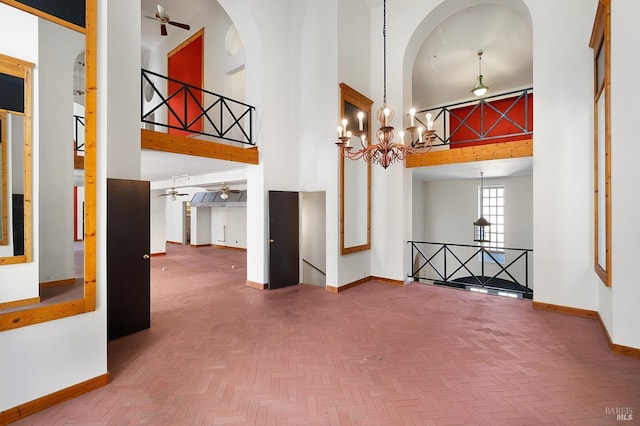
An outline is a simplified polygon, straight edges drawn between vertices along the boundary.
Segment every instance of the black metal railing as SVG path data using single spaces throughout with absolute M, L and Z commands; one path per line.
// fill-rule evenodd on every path
M 410 277 L 417 281 L 425 280 L 440 284 L 463 288 L 481 288 L 493 291 L 503 291 L 517 294 L 528 299 L 533 297 L 533 290 L 530 286 L 532 269 L 530 268 L 532 249 L 498 248 L 470 245 L 441 243 L 417 241 L 408 241 L 411 245 L 411 253 L 412 265 Z
M 206 136 L 249 145 L 255 145 L 253 130 L 255 107 L 206 90 L 202 88 L 184 83 L 148 70 L 142 69 L 141 74 L 142 85 L 141 120 L 144 123 Z M 172 85 L 170 94 L 168 89 Z
M 481 100 L 466 101 L 423 110 L 416 113 L 416 120 L 426 128 L 425 113 L 431 113 L 436 132 L 436 140 L 433 145 L 449 145 L 453 146 L 457 143 L 465 143 L 482 141 L 489 142 L 498 142 L 507 138 L 522 137 L 533 134 L 533 120 L 529 118 L 531 114 L 530 105 L 533 94 L 533 88 L 529 88 L 482 98 Z M 506 126 L 510 130 L 506 132 L 498 132 Z M 493 116 L 491 121 L 487 120 L 488 113 Z M 464 131 L 470 136 L 461 136 Z M 502 102 L 498 107 L 495 102 Z M 472 118 L 479 118 L 476 123 Z
M 85 148 L 85 141 L 84 137 L 85 133 L 85 117 L 76 115 L 74 115 L 74 150 L 76 153 L 80 152 L 84 152 Z

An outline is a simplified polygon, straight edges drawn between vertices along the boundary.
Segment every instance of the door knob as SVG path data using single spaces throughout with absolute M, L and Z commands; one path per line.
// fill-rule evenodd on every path
M 275 243 L 275 240 L 271 239 L 268 241 L 271 243 Z
M 149 254 L 144 254 L 143 257 L 143 259 L 148 260 L 150 258 Z

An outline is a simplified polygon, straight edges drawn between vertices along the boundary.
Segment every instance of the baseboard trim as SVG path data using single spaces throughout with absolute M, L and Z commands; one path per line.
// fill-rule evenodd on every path
M 246 252 L 247 250 L 246 248 L 230 246 L 216 244 L 212 245 L 217 248 L 233 250 Z
M 159 252 L 157 253 L 153 253 L 150 255 L 151 257 L 166 256 L 167 253 L 165 252 Z
M 104 374 L 96 377 L 34 400 L 0 412 L 0 424 L 6 424 L 17 421 L 30 415 L 61 403 L 68 400 L 79 396 L 109 384 L 109 373 Z
M 566 314 L 591 318 L 598 320 L 611 352 L 622 355 L 640 359 L 640 349 L 617 344 L 613 343 L 610 335 L 600 315 L 597 311 L 594 311 L 551 304 L 547 303 L 537 302 L 533 301 L 532 305 L 534 309 L 547 310 Z
M 567 314 L 571 315 L 591 318 L 595 319 L 599 317 L 598 312 L 595 311 L 569 307 L 565 306 L 533 301 L 532 305 L 534 309 L 553 311 Z
M 40 297 L 33 297 L 35 298 L 31 298 L 7 302 L 0 303 L 0 309 L 6 309 L 19 307 L 26 306 L 38 303 L 40 302 Z
M 268 284 L 266 283 L 259 283 L 248 280 L 246 280 L 246 286 L 257 289 L 261 290 L 265 290 L 268 288 Z
M 76 278 L 69 278 L 65 279 L 59 280 L 44 282 L 40 282 L 39 285 L 40 288 L 46 288 L 58 286 L 68 285 L 73 284 L 76 282 Z
M 191 244 L 191 247 L 197 248 L 204 247 L 210 247 L 213 245 L 209 243 L 207 244 Z
M 385 284 L 389 284 L 397 286 L 403 286 L 405 282 L 398 280 L 384 278 L 373 276 L 368 276 L 344 285 L 337 287 L 327 285 L 325 289 L 329 292 L 337 294 L 357 286 L 370 281 L 377 281 Z
M 378 281 L 383 283 L 398 286 L 403 286 L 405 281 L 393 279 L 380 277 L 374 276 L 370 276 L 369 279 L 372 280 Z
M 164 243 L 168 244 L 177 245 L 185 245 L 181 243 L 183 242 L 179 242 L 171 241 L 168 240 Z

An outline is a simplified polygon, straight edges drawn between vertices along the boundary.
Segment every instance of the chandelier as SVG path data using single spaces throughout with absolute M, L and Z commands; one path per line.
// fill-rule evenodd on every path
M 431 113 L 426 114 L 426 127 L 415 125 L 416 117 L 416 111 L 412 107 L 410 111 L 410 126 L 403 131 L 399 132 L 400 142 L 393 142 L 394 136 L 394 128 L 390 125 L 394 117 L 394 112 L 387 103 L 386 82 L 386 0 L 383 0 L 383 7 L 383 104 L 377 112 L 377 119 L 381 125 L 375 136 L 379 142 L 371 145 L 366 139 L 367 132 L 363 129 L 363 122 L 364 114 L 361 110 L 358 114 L 358 130 L 348 130 L 348 121 L 343 118 L 338 129 L 338 140 L 337 144 L 343 157 L 353 160 L 362 159 L 369 163 L 379 164 L 385 169 L 394 162 L 404 160 L 407 155 L 424 153 L 430 150 L 436 137 Z M 359 138 L 359 146 L 356 150 L 350 145 L 353 137 Z

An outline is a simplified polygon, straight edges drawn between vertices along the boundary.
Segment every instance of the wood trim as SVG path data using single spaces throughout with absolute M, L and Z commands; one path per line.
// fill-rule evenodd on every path
M 209 243 L 210 244 L 190 244 L 190 246 L 195 248 L 206 247 L 210 247 L 213 245 Z
M 8 203 L 7 198 L 8 194 L 7 187 L 7 152 L 6 123 L 6 112 L 0 109 L 0 230 L 0 245 L 8 245 Z
M 611 269 L 612 265 L 611 216 L 611 73 L 611 33 L 610 10 L 610 0 L 600 0 L 595 18 L 589 45 L 594 51 L 593 73 L 597 77 L 597 60 L 599 52 L 604 48 L 604 74 L 601 87 L 597 87 L 599 78 L 594 78 L 594 213 L 594 270 L 605 286 L 610 287 L 612 283 L 612 274 Z M 605 109 L 604 114 L 604 164 L 599 164 L 600 153 L 598 140 L 603 129 L 599 128 L 598 111 L 598 101 L 604 96 Z M 600 228 L 600 218 L 604 213 L 605 241 L 605 258 L 606 268 L 599 264 Z M 605 206 L 603 213 L 599 207 L 599 194 L 603 189 L 605 194 Z M 604 167 L 604 188 L 600 186 L 599 178 L 601 167 Z
M 76 278 L 66 278 L 68 279 L 59 280 L 44 282 L 40 282 L 39 287 L 41 288 L 39 289 L 54 287 L 74 284 L 76 282 Z
M 572 315 L 596 319 L 599 321 L 611 352 L 640 359 L 640 349 L 617 344 L 613 343 L 609 333 L 599 313 L 596 311 L 575 308 L 534 301 L 531 306 L 535 309 L 551 311 Z
M 389 284 L 397 286 L 403 286 L 405 282 L 398 280 L 392 279 L 373 276 L 368 276 L 344 285 L 337 287 L 327 285 L 326 288 L 327 291 L 333 293 L 340 293 L 347 290 L 370 281 L 377 281 L 385 284 Z
M 229 246 L 214 244 L 213 246 L 217 248 L 224 249 L 240 251 L 246 252 L 248 250 L 245 248 L 239 247 Z
M 74 155 L 74 169 L 77 170 L 83 170 L 84 168 L 84 156 Z
M 84 295 L 83 299 L 76 300 L 0 314 L 0 331 L 9 330 L 89 312 L 96 310 L 96 163 L 96 126 L 97 38 L 97 0 L 85 0 L 86 14 L 86 24 L 85 39 L 86 44 L 85 55 L 86 64 L 85 127 L 85 190 Z M 25 255 L 8 258 L 0 258 L 0 265 L 28 262 L 32 262 L 32 225 L 33 219 L 32 210 L 32 179 L 25 179 Z M 25 128 L 31 128 L 32 124 L 30 113 L 32 106 L 32 98 L 31 84 L 25 84 Z M 25 171 L 31 172 L 32 154 L 26 152 L 27 146 L 31 149 L 32 137 L 25 131 Z M 29 67 L 25 74 L 25 82 L 32 80 L 32 71 Z M 33 64 L 18 60 L 13 60 L 13 64 Z M 11 4 L 5 0 L 0 1 Z
M 24 249 L 25 261 L 28 263 L 32 261 L 32 248 L 33 196 L 32 190 L 33 186 L 33 175 L 32 171 L 33 165 L 33 157 L 32 153 L 33 147 L 32 104 L 33 90 L 32 86 L 33 82 L 32 78 L 33 72 L 33 67 L 29 67 L 25 69 L 25 80 L 24 131 L 24 228 Z
M 367 222 L 366 226 L 367 238 L 366 243 L 360 245 L 345 247 L 345 233 L 344 229 L 345 223 L 345 161 L 353 161 L 343 157 L 338 148 L 340 195 L 339 239 L 341 255 L 345 255 L 362 251 L 370 250 L 371 246 L 371 216 L 372 168 L 370 163 L 367 164 Z M 356 90 L 344 83 L 339 84 L 340 91 L 339 120 L 343 118 L 345 114 L 345 103 L 349 103 L 360 109 L 367 114 L 367 140 L 371 141 L 371 128 L 373 120 L 371 109 L 373 101 Z
M 164 242 L 167 244 L 178 245 L 182 246 L 183 245 L 182 242 L 179 242 L 171 241 L 168 240 Z
M 592 318 L 598 318 L 599 314 L 595 311 L 552 304 L 548 303 L 532 301 L 532 306 L 534 309 L 552 311 L 571 315 Z
M 149 255 L 152 257 L 166 256 L 168 254 L 165 252 L 161 252 L 157 253 L 153 253 Z
M 4 331 L 58 319 L 80 314 L 85 312 L 85 299 L 80 299 L 51 305 L 42 306 L 14 312 L 4 313 L 0 316 L 0 331 Z
M 31 298 L 0 303 L 0 309 L 6 309 L 25 306 L 38 303 L 40 302 L 40 297 L 33 297 L 35 298 Z
M 44 19 L 60 25 L 83 34 L 85 33 L 85 28 L 73 23 L 69 22 L 40 10 L 14 0 L 0 0 L 0 2 L 34 15 Z M 85 22 L 88 26 L 88 17 L 85 17 Z
M 204 40 L 204 28 L 203 28 L 198 31 L 185 40 L 176 47 L 169 52 L 167 53 L 167 57 L 171 57 L 172 56 L 181 50 L 192 42 L 197 38 L 201 36 L 203 37 L 203 42 Z M 201 62 L 204 62 L 204 58 L 203 56 L 203 61 Z M 204 47 L 203 45 L 203 49 L 204 51 Z
M 259 153 L 257 147 L 246 148 L 238 147 L 220 143 L 200 140 L 183 136 L 157 132 L 145 129 L 141 129 L 141 148 L 159 151 L 217 159 L 249 164 L 257 165 L 259 160 Z
M 260 290 L 266 290 L 268 287 L 268 283 L 259 283 L 248 280 L 246 280 L 246 286 Z
M 94 311 L 96 307 L 96 275 L 97 191 L 96 177 L 97 169 L 97 28 L 97 0 L 86 0 L 86 43 L 85 56 L 86 66 L 85 70 L 86 76 L 85 111 L 85 148 L 84 165 L 85 187 L 85 201 L 84 226 L 85 230 L 84 243 L 84 288 L 85 312 Z
M 481 145 L 460 148 L 448 149 L 433 151 L 421 154 L 412 154 L 407 156 L 405 166 L 407 168 L 471 162 L 498 159 L 529 157 L 533 156 L 533 139 Z
M 110 381 L 110 377 L 109 372 L 50 394 L 12 408 L 0 412 L 0 424 L 8 424 L 24 418 L 35 413 L 90 392 L 104 386 L 108 385 Z
M 380 277 L 372 276 L 371 275 L 370 280 L 374 281 L 378 281 L 383 283 L 392 285 L 397 286 L 404 286 L 404 281 L 393 279 Z

